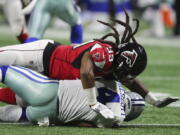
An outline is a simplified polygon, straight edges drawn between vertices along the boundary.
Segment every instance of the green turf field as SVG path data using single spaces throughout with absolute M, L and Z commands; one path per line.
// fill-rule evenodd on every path
M 157 46 L 148 46 L 152 44 L 148 42 L 145 46 L 148 54 L 148 66 L 144 73 L 140 76 L 138 78 L 143 81 L 146 86 L 153 92 L 158 93 L 164 93 L 180 97 L 180 60 L 179 62 L 180 56 L 180 42 L 178 47 L 171 47 L 169 44 L 169 47 Z M 0 135 L 25 135 L 23 134 L 30 135 L 36 135 L 34 134 L 41 135 L 122 135 L 120 134 L 129 135 L 180 135 L 180 127 L 146 127 L 130 128 L 108 129 L 85 128 L 65 127 L 41 127 L 26 125 L 8 125 L 0 124 Z M 145 110 L 141 116 L 137 119 L 133 121 L 125 124 L 180 124 L 180 107 L 168 107 L 160 109 L 150 106 L 146 106 Z M 16 39 L 11 35 L 3 35 L 3 33 L 0 33 L 0 45 L 14 44 L 17 43 Z

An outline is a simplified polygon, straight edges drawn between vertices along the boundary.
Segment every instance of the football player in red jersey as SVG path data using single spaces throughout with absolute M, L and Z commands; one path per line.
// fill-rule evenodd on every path
M 135 19 L 136 27 L 133 32 L 129 24 L 129 16 L 125 11 L 126 17 L 126 21 L 125 23 L 119 20 L 112 20 L 112 21 L 125 27 L 125 31 L 120 41 L 119 37 L 121 37 L 115 27 L 108 23 L 100 21 L 99 22 L 111 28 L 115 33 L 109 33 L 100 39 L 95 39 L 86 43 L 78 45 L 71 46 L 67 45 L 58 44 L 51 40 L 40 40 L 35 42 L 18 45 L 2 47 L 0 49 L 0 65 L 18 65 L 28 67 L 37 71 L 42 72 L 49 77 L 61 80 L 66 79 L 81 79 L 82 85 L 87 95 L 88 102 L 92 109 L 102 114 L 106 118 L 114 118 L 113 114 L 107 107 L 106 111 L 102 112 L 101 108 L 104 106 L 96 101 L 96 88 L 94 84 L 95 77 L 110 77 L 119 80 L 123 83 L 129 88 L 133 91 L 137 91 L 139 93 L 149 101 L 153 104 L 157 103 L 157 99 L 152 96 L 147 89 L 142 86 L 136 79 L 132 79 L 138 75 L 145 69 L 147 62 L 147 58 L 146 53 L 143 47 L 136 42 L 134 35 L 137 32 L 139 24 L 139 21 Z M 115 38 L 115 43 L 106 39 L 110 36 Z

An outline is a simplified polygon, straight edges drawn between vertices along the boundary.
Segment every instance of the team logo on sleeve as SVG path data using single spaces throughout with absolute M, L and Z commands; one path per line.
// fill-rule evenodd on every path
M 92 56 L 93 61 L 97 67 L 101 68 L 102 69 L 104 67 L 106 60 L 105 56 L 104 51 L 101 45 L 97 44 L 96 44 L 91 48 L 90 52 Z
M 125 51 L 120 54 L 125 58 L 126 58 L 126 63 L 130 66 L 128 67 L 133 67 L 133 66 L 136 61 L 138 55 L 135 50 L 131 50 L 133 51 Z
M 101 57 L 100 53 L 95 53 L 93 56 L 96 60 L 100 60 L 101 58 Z

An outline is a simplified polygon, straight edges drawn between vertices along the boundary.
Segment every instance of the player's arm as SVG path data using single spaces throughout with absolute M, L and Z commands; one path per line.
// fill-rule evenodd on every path
M 89 105 L 91 106 L 96 104 L 97 103 L 96 96 L 96 89 L 94 81 L 93 65 L 91 58 L 91 56 L 89 52 L 86 52 L 83 56 L 82 58 L 80 70 L 80 77 L 84 90 L 86 90 L 88 101 Z
M 91 56 L 89 52 L 86 52 L 83 56 L 82 58 L 80 70 L 80 75 L 82 83 L 84 89 L 88 89 L 93 87 L 95 86 L 94 79 L 93 64 L 91 58 Z
M 123 82 L 124 85 L 132 91 L 139 93 L 145 100 L 148 103 L 153 105 L 157 107 L 164 107 L 168 105 L 173 102 L 177 101 L 178 99 L 179 98 L 171 97 L 167 97 L 163 99 L 160 99 L 162 100 L 156 98 L 142 83 L 142 82 L 137 79 L 133 79 L 131 80 L 127 80 Z
M 99 113 L 104 117 L 108 119 L 113 119 L 114 117 L 114 115 L 112 111 L 110 110 L 104 105 L 98 102 L 97 103 L 96 94 L 97 88 L 95 87 L 94 72 L 93 73 L 94 68 L 90 52 L 85 52 L 82 58 L 81 62 L 80 73 L 80 77 L 82 84 L 83 87 L 86 93 L 88 103 L 92 109 Z
M 127 80 L 122 83 L 129 89 L 134 92 L 136 92 L 140 94 L 144 99 L 145 97 L 148 93 L 149 92 L 142 83 L 143 82 L 141 82 L 137 79 L 130 79 L 132 80 Z

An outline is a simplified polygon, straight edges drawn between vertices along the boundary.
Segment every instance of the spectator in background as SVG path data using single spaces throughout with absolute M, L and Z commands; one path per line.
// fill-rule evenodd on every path
M 125 20 L 125 16 L 122 11 L 123 8 L 125 8 L 128 13 L 131 19 L 132 15 L 131 13 L 132 9 L 132 6 L 130 2 L 130 0 L 79 0 L 79 2 L 83 7 L 84 11 L 82 17 L 83 15 L 83 23 L 85 23 L 89 24 L 87 27 L 88 31 L 95 32 L 103 32 L 107 30 L 108 29 L 104 26 L 98 25 L 96 21 L 97 20 L 109 21 L 109 18 L 117 18 L 121 20 Z
M 132 0 L 133 2 L 133 4 L 136 10 L 140 11 L 140 13 L 145 21 L 149 23 L 150 27 L 150 28 L 148 31 L 148 36 L 159 37 L 157 38 L 166 36 L 166 28 L 171 29 L 174 27 L 174 17 L 173 19 L 174 12 L 171 5 L 173 1 L 163 0 L 157 1 L 159 0 L 146 0 L 148 1 L 140 0 Z

